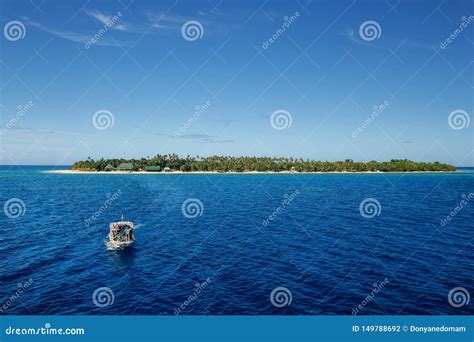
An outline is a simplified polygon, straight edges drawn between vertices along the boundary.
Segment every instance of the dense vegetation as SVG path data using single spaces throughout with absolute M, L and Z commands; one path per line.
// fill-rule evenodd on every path
M 133 163 L 133 169 L 137 171 L 142 169 L 146 166 L 160 166 L 162 170 L 168 166 L 171 170 L 190 171 L 208 171 L 227 172 L 232 171 L 236 172 L 253 171 L 272 171 L 277 172 L 282 171 L 313 172 L 340 172 L 344 171 L 351 172 L 377 171 L 386 172 L 429 171 L 454 171 L 456 167 L 446 164 L 437 162 L 431 163 L 415 162 L 407 160 L 392 160 L 388 162 L 378 162 L 374 161 L 366 162 L 355 162 L 349 159 L 342 161 L 333 162 L 308 160 L 289 158 L 247 157 L 214 156 L 202 158 L 198 156 L 196 158 L 188 156 L 184 159 L 175 154 L 165 155 L 157 155 L 151 158 L 133 159 L 129 160 L 121 159 L 104 159 L 96 160 L 89 158 L 84 161 L 78 161 L 71 166 L 72 170 L 93 171 L 103 171 L 109 163 L 115 168 L 121 163 Z

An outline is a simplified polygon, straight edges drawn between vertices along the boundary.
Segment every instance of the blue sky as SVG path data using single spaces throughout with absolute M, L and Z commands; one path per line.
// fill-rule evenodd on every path
M 473 75 L 474 14 L 472 1 L 159 1 L 27 1 L 1 1 L 0 18 L 4 33 L 0 41 L 1 164 L 69 164 L 78 159 L 108 157 L 137 158 L 157 154 L 289 156 L 333 161 L 349 158 L 362 161 L 405 158 L 421 161 L 441 161 L 459 165 L 474 165 L 474 123 L 466 126 L 473 114 Z M 183 36 L 182 27 L 190 21 L 198 22 L 198 36 Z M 462 121 L 454 130 L 448 119 L 451 112 Z M 375 30 L 375 36 L 360 30 L 368 21 Z M 96 112 L 114 123 L 93 121 Z M 20 29 L 20 38 L 7 30 L 12 25 Z M 271 119 L 283 117 L 283 127 Z M 451 35 L 454 39 L 440 47 Z

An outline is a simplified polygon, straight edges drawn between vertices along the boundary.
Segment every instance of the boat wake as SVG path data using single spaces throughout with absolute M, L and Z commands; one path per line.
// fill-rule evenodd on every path
M 107 250 L 122 250 L 129 246 L 128 244 L 117 244 L 117 243 L 112 241 L 112 242 L 107 239 L 103 241 L 104 242 L 107 248 Z

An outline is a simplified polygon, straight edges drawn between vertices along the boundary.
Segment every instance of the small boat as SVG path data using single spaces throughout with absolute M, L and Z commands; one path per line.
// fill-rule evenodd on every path
M 134 242 L 134 226 L 133 222 L 129 221 L 124 221 L 124 217 L 122 214 L 121 221 L 115 222 L 110 223 L 109 228 L 108 245 L 113 248 L 119 248 L 128 246 Z

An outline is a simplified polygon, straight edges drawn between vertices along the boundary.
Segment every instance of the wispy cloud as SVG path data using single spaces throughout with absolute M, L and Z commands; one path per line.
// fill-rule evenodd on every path
M 216 144 L 227 143 L 234 143 L 235 141 L 236 140 L 230 139 L 226 139 L 222 140 L 218 139 L 206 139 L 204 142 Z
M 42 134 L 53 134 L 57 132 L 55 131 L 50 129 L 34 128 L 16 127 L 12 127 L 8 129 L 11 130 L 19 132 Z
M 217 137 L 205 134 L 184 134 L 182 135 L 177 136 L 177 138 L 184 139 L 213 139 Z
M 232 123 L 237 122 L 238 122 L 238 120 L 230 119 L 212 118 L 211 117 L 210 121 L 225 125 L 223 126 L 225 127 L 229 127 Z
M 158 32 L 162 30 L 180 30 L 184 23 L 190 20 L 195 20 L 197 18 L 167 13 L 156 13 L 148 12 L 143 15 L 144 17 L 142 21 L 132 23 L 131 21 L 126 19 L 126 16 L 122 16 L 119 21 L 113 22 L 113 16 L 94 9 L 85 10 L 86 14 L 103 25 L 109 25 L 110 29 L 132 33 L 149 33 Z M 210 22 L 199 16 L 198 20 L 203 25 L 209 26 Z
M 183 24 L 190 20 L 198 20 L 204 27 L 209 27 L 210 22 L 199 17 L 197 18 L 188 16 L 184 16 L 172 14 L 162 13 L 147 13 L 146 16 L 151 26 L 156 29 L 169 30 L 180 30 Z
M 98 10 L 85 10 L 86 15 L 87 14 L 94 19 L 98 21 L 103 25 L 109 27 L 109 29 L 122 31 L 127 32 L 134 32 L 136 31 L 132 25 L 128 23 L 126 23 L 121 19 L 118 21 L 114 20 L 114 16 L 117 17 L 117 13 L 116 15 L 107 15 L 102 12 Z
M 236 141 L 232 139 L 219 139 L 219 137 L 211 135 L 205 134 L 187 134 L 175 135 L 162 133 L 158 133 L 155 135 L 164 136 L 165 136 L 172 139 L 178 139 L 193 140 L 197 142 L 206 143 L 231 143 Z
M 374 44 L 371 44 L 366 41 L 362 40 L 359 36 L 360 35 L 356 35 L 353 29 L 348 29 L 342 33 L 342 37 L 343 36 L 352 42 L 353 42 L 360 45 L 369 46 L 374 46 Z
M 141 17 L 141 20 L 132 20 L 124 14 L 120 12 L 113 14 L 96 9 L 85 9 L 84 13 L 88 15 L 92 20 L 100 24 L 106 30 L 127 33 L 144 34 L 177 31 L 181 30 L 182 25 L 190 20 L 198 20 L 207 30 L 215 23 L 199 15 L 197 17 L 172 14 L 167 12 L 157 13 L 148 12 L 136 15 Z M 87 28 L 82 27 L 83 32 L 75 32 L 55 27 L 49 26 L 25 17 L 23 17 L 24 22 L 28 25 L 63 39 L 78 43 L 86 44 L 97 34 L 98 26 L 91 23 L 91 27 Z M 105 35 L 95 41 L 93 45 L 110 46 L 126 46 L 131 44 L 131 42 L 109 37 Z
M 432 50 L 437 48 L 438 47 L 434 44 L 419 42 L 411 40 L 408 40 L 406 44 L 409 46 L 416 48 Z
M 34 27 L 40 30 L 44 31 L 60 38 L 68 40 L 73 42 L 80 43 L 84 44 L 89 41 L 94 34 L 86 35 L 88 34 L 68 31 L 58 29 L 54 29 L 46 26 L 38 22 L 31 21 L 29 18 L 23 17 L 23 19 L 27 25 Z M 119 42 L 115 40 L 107 39 L 107 37 L 103 37 L 103 38 L 99 40 L 94 44 L 104 46 L 119 46 L 126 45 L 126 42 Z
M 203 139 L 216 138 L 216 136 L 212 136 L 207 134 L 184 134 L 176 135 L 161 133 L 156 133 L 156 135 L 170 137 L 168 138 L 179 139 Z

